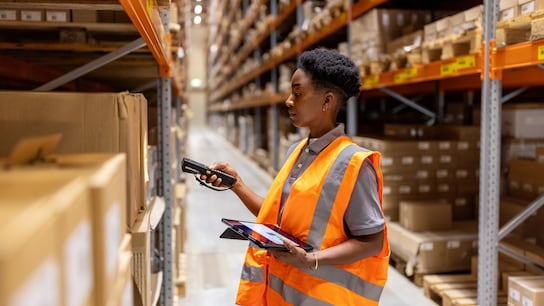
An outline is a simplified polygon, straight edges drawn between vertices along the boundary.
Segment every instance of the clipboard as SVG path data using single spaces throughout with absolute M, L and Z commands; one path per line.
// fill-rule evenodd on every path
M 280 229 L 278 226 L 270 224 L 262 224 L 253 222 L 234 220 L 225 218 L 221 218 L 222 222 L 225 223 L 228 227 L 220 236 L 220 238 L 230 239 L 249 240 L 255 244 L 260 248 L 265 249 L 271 249 L 285 251 L 289 251 L 283 244 L 283 240 L 287 239 L 308 252 L 313 250 L 312 246 Z

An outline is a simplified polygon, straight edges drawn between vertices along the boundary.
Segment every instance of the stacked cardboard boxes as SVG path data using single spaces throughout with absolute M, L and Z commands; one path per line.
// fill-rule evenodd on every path
M 35 235 L 52 246 L 43 247 L 41 242 L 35 244 L 47 250 L 53 248 L 55 256 L 48 260 L 48 274 L 54 266 L 58 266 L 57 279 L 41 279 L 48 281 L 38 283 L 38 288 L 45 284 L 59 287 L 46 294 L 55 294 L 56 290 L 61 290 L 57 300 L 53 305 L 104 305 L 115 295 L 112 290 L 120 275 L 120 263 L 130 260 L 132 253 L 125 251 L 131 242 L 125 227 L 126 190 L 126 160 L 124 154 L 100 154 L 96 155 L 57 155 L 54 163 L 37 164 L 30 166 L 17 166 L 0 172 L 1 197 L 0 214 L 20 211 L 22 216 L 27 216 L 26 209 L 38 212 L 52 223 L 52 231 L 48 231 L 44 224 L 45 237 L 32 231 L 26 231 L 28 223 L 34 224 L 32 215 L 28 215 L 29 220 L 20 220 L 17 215 L 12 215 L 15 220 L 19 220 L 19 229 L 11 227 L 12 234 L 16 236 L 19 245 L 27 245 L 35 238 L 17 235 L 21 232 Z M 3 268 L 2 274 L 9 278 L 3 284 L 10 286 L 17 285 L 1 295 L 7 299 L 15 293 L 10 305 L 30 305 L 34 303 L 16 304 L 17 299 L 35 298 L 27 290 L 36 290 L 33 278 L 29 274 Z M 29 266 L 36 261 L 36 257 L 47 258 L 47 251 L 36 251 L 32 254 L 19 249 L 14 249 L 4 254 L 18 255 L 15 258 L 3 255 L 0 261 L 16 268 Z M 38 277 L 49 277 L 38 270 L 30 273 L 38 273 Z M 30 277 L 20 283 L 12 280 L 24 277 Z M 18 265 L 12 260 L 20 260 Z M 121 270 L 126 276 L 126 268 Z
M 17 92 L 4 91 L 0 93 L 0 156 L 8 156 L 17 142 L 23 138 L 51 134 L 61 134 L 62 138 L 56 152 L 61 153 L 122 152 L 126 153 L 128 189 L 127 194 L 128 204 L 126 214 L 127 227 L 130 227 L 134 222 L 139 211 L 145 209 L 145 160 L 147 145 L 147 103 L 142 94 L 116 93 L 93 93 L 89 94 L 77 93 Z

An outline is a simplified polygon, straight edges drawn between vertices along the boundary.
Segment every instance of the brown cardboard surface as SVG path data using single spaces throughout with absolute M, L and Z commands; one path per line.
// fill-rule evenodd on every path
M 38 202 L 33 206 L 26 201 L 22 202 L 30 205 L 19 205 L 1 206 L 0 211 L 0 263 L 0 305 L 9 305 L 17 300 L 24 305 L 38 305 L 43 302 L 52 305 L 61 305 L 62 288 L 61 283 L 61 263 L 57 249 L 59 238 L 55 229 L 56 218 L 47 211 L 36 207 L 42 204 Z M 0 188 L 0 193 L 5 189 Z
M 33 185 L 32 189 L 38 197 L 49 190 L 57 188 L 62 184 L 61 178 L 80 177 L 87 192 L 88 207 L 86 211 L 79 205 L 71 206 L 75 209 L 67 219 L 75 221 L 80 219 L 76 215 L 86 212 L 86 219 L 88 223 L 88 239 L 92 244 L 90 249 L 83 253 L 90 256 L 91 263 L 84 266 L 95 269 L 91 271 L 94 282 L 94 297 L 96 305 L 104 305 L 115 276 L 118 250 L 123 236 L 127 231 L 125 218 L 126 196 L 126 156 L 122 153 L 116 154 L 95 153 L 91 154 L 58 154 L 51 157 L 54 162 L 30 166 L 17 167 L 9 171 L 0 172 L 0 177 L 7 177 L 12 185 L 17 182 L 15 175 L 19 180 Z M 60 200 L 55 201 L 62 204 L 64 199 L 78 188 L 74 188 L 59 193 Z M 73 284 L 77 286 L 78 282 L 70 281 L 68 285 Z M 77 290 L 68 290 L 73 293 Z M 6 194 L 1 198 L 6 199 Z
M 416 232 L 442 230 L 447 230 L 452 228 L 452 207 L 451 203 L 441 200 L 435 200 L 431 201 L 401 201 L 400 204 L 400 213 L 399 211 L 400 224 L 407 229 Z
M 430 273 L 460 271 L 468 271 L 470 268 L 472 255 L 476 253 L 474 245 L 477 240 L 477 227 L 474 222 L 466 222 L 454 223 L 454 229 L 449 231 L 423 232 L 418 233 L 410 231 L 404 228 L 398 222 L 390 222 L 388 226 L 390 236 L 389 238 L 392 252 L 399 256 L 404 260 L 415 263 L 416 272 L 426 273 Z
M 128 184 L 127 197 L 128 201 L 127 212 L 127 225 L 131 226 L 138 212 L 144 208 L 145 193 L 143 189 L 145 185 L 143 171 L 146 141 L 147 119 L 147 103 L 142 94 L 118 93 L 64 93 L 22 92 L 2 91 L 0 97 L 0 156 L 7 156 L 15 143 L 23 137 L 36 136 L 58 133 L 63 134 L 57 153 L 123 152 L 127 154 L 127 178 Z
M 89 194 L 85 180 L 76 173 L 52 170 L 37 170 L 23 169 L 19 170 L 7 171 L 0 173 L 0 197 L 5 201 L 2 210 L 14 205 L 20 208 L 28 206 L 50 213 L 54 223 L 54 234 L 49 234 L 56 238 L 55 247 L 60 263 L 60 287 L 63 293 L 60 298 L 59 305 L 94 305 L 93 296 L 93 264 L 90 201 Z M 33 204 L 40 202 L 39 206 Z M 30 189 L 33 192 L 25 192 Z
M 518 276 L 514 277 L 510 277 L 508 280 L 508 304 L 513 306 L 538 305 L 544 301 L 544 276 Z M 532 304 L 528 303 L 532 301 Z
M 152 296 L 151 279 L 151 265 L 150 267 L 151 259 L 151 252 L 150 237 L 151 233 L 150 222 L 149 223 L 151 211 L 148 210 L 140 213 L 137 217 L 135 224 L 132 228 L 131 232 L 132 238 L 132 252 L 133 256 L 132 269 L 133 276 L 136 286 L 135 290 L 138 290 L 142 299 L 143 305 L 150 305 Z

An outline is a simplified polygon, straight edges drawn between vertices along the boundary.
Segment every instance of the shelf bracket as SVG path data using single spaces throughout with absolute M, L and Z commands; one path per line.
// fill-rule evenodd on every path
M 418 111 L 434 119 L 437 115 L 435 113 L 419 105 L 413 101 L 401 95 L 390 89 L 385 87 L 382 87 L 378 89 L 383 92 L 397 100 Z
M 95 70 L 120 58 L 132 52 L 145 46 L 145 42 L 142 38 L 138 38 L 115 51 L 109 53 L 80 67 L 73 70 L 45 84 L 34 89 L 34 91 L 50 91 L 59 87 L 90 72 Z
M 501 104 L 505 103 L 527 91 L 530 87 L 521 87 L 512 92 L 508 93 L 510 94 L 504 95 L 501 99 Z
M 498 233 L 498 239 L 500 240 L 507 236 L 510 232 L 522 223 L 529 217 L 533 214 L 541 207 L 544 205 L 544 194 L 534 202 L 530 205 L 523 211 L 516 216 L 501 228 Z

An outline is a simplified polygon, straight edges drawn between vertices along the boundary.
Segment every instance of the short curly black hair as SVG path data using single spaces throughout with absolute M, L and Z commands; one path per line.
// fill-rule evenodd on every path
M 316 88 L 323 88 L 331 90 L 336 90 L 340 89 L 340 94 L 342 94 L 342 100 L 346 101 L 349 97 L 358 96 L 360 92 L 361 82 L 359 70 L 353 62 L 347 57 L 333 50 L 322 48 L 318 48 L 312 50 L 306 51 L 301 54 L 298 59 L 297 68 L 302 70 L 309 75 L 313 83 Z

